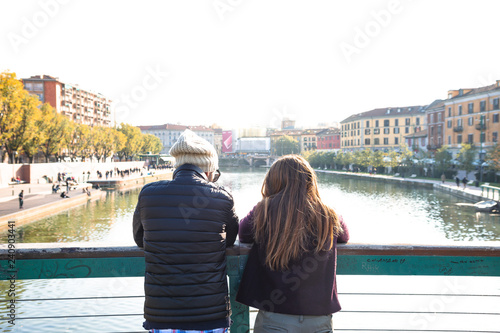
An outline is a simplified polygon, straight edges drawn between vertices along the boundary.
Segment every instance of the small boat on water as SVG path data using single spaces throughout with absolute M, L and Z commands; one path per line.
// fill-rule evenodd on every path
M 482 201 L 478 202 L 473 205 L 476 209 L 476 211 L 483 212 L 489 212 L 500 213 L 500 202 L 493 200 L 485 200 L 487 201 Z

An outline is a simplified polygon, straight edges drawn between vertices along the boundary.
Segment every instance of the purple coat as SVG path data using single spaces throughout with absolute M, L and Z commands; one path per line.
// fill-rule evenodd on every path
M 349 232 L 341 216 L 338 216 L 344 231 L 339 237 L 335 237 L 334 244 L 331 250 L 317 253 L 307 253 L 298 261 L 290 265 L 290 269 L 286 271 L 273 271 L 264 265 L 266 250 L 254 243 L 249 254 L 236 299 L 240 303 L 266 311 L 285 314 L 298 315 L 327 315 L 337 312 L 341 309 L 337 296 L 336 279 L 336 243 L 346 243 L 349 239 Z M 253 226 L 255 206 L 248 215 L 240 221 L 239 238 L 241 243 L 250 243 L 254 242 Z

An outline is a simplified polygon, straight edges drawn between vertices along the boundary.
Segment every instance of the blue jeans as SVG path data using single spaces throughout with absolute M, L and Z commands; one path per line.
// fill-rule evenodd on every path
M 260 310 L 256 318 L 254 329 L 254 333 L 333 333 L 332 322 L 332 315 L 313 316 L 291 315 L 269 312 Z

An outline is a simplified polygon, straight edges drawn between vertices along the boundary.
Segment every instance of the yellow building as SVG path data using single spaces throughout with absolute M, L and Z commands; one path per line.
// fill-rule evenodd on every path
M 484 159 L 487 150 L 497 144 L 500 130 L 500 79 L 496 83 L 488 86 L 471 89 L 450 90 L 448 93 L 448 99 L 444 101 L 445 124 L 444 139 L 444 144 L 448 145 L 454 156 L 458 153 L 463 143 L 468 143 L 473 145 L 478 148 L 478 159 Z
M 401 107 L 381 108 L 353 115 L 347 118 L 341 122 L 341 150 L 348 151 L 362 150 L 368 148 L 374 150 L 382 150 L 387 151 L 398 147 L 405 142 L 405 137 L 409 135 L 426 129 L 426 125 L 425 106 L 411 106 L 407 107 Z

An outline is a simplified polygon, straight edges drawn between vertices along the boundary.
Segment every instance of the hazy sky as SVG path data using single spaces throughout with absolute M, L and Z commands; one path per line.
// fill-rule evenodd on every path
M 216 123 L 225 128 L 252 126 L 276 127 L 283 116 L 296 119 L 298 126 L 315 126 L 321 122 L 341 121 L 351 115 L 375 108 L 429 104 L 435 99 L 447 97 L 447 90 L 488 85 L 500 78 L 499 1 L 352 1 L 231 0 L 179 1 L 83 1 L 43 0 L 37 1 L 1 0 L 0 5 L 0 70 L 12 70 L 21 78 L 39 74 L 55 75 L 65 82 L 79 84 L 82 88 L 100 92 L 114 100 L 117 121 L 140 125 L 179 123 L 190 125 Z

